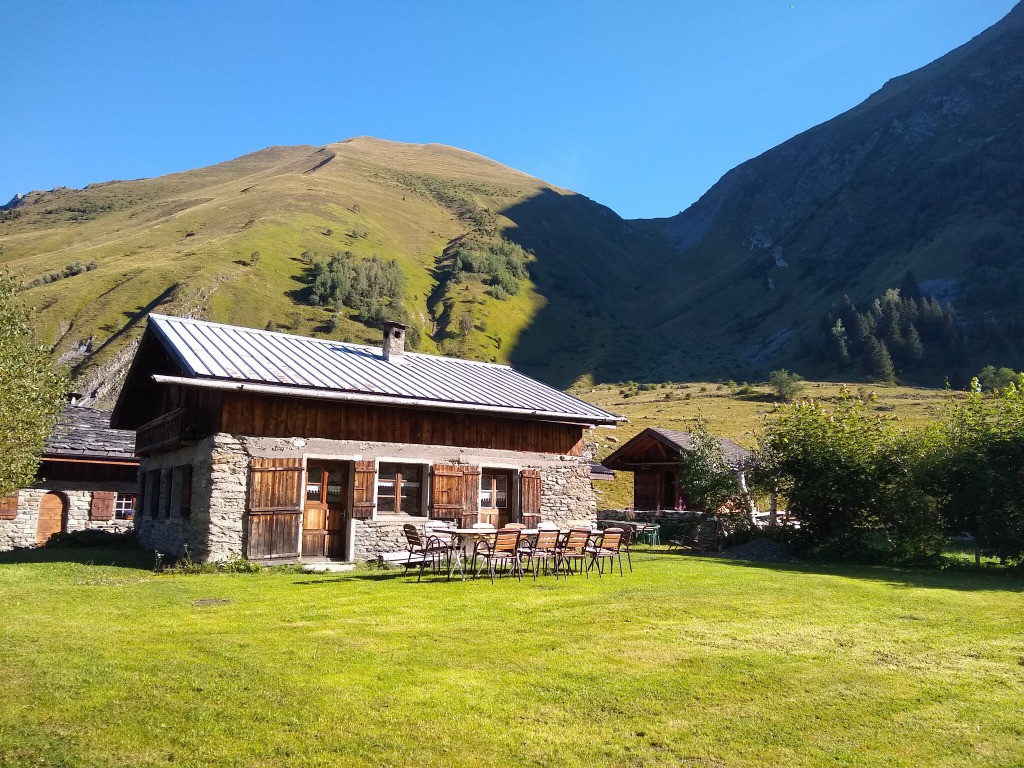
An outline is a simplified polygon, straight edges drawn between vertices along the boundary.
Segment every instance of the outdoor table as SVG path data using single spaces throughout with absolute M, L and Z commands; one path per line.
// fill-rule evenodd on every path
M 452 553 L 452 559 L 450 563 L 448 577 L 451 578 L 455 567 L 458 567 L 462 580 L 466 580 L 463 563 L 472 554 L 470 548 L 476 541 L 485 537 L 490 538 L 497 534 L 498 529 L 474 528 L 447 528 L 445 529 L 437 529 L 451 536 L 453 540 Z

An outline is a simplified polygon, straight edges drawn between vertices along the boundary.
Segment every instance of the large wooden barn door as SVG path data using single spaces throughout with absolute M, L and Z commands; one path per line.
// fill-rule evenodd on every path
M 37 528 L 36 543 L 40 545 L 46 544 L 49 539 L 53 534 L 63 532 L 66 520 L 67 505 L 63 496 L 52 491 L 43 496 L 40 502 Z
M 285 458 L 279 459 L 253 458 L 250 467 L 250 473 L 247 518 L 246 558 L 256 560 L 281 559 L 298 559 L 304 483 L 301 458 Z

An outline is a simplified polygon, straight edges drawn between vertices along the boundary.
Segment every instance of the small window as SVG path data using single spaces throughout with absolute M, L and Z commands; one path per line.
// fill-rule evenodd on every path
M 148 482 L 149 490 L 147 494 L 148 506 L 147 512 L 156 519 L 160 515 L 161 495 L 161 469 L 156 469 L 148 471 Z
M 134 519 L 136 511 L 137 495 L 133 493 L 117 493 L 115 498 L 114 515 L 116 519 L 130 520 Z
M 507 509 L 509 505 L 509 475 L 505 473 L 491 473 L 485 472 L 481 474 L 480 505 L 481 509 Z
M 191 463 L 177 468 L 180 472 L 180 484 L 178 500 L 179 514 L 184 518 L 189 518 L 191 513 L 192 469 Z
M 378 471 L 377 495 L 378 499 L 377 508 L 379 512 L 386 513 L 400 512 L 412 515 L 419 515 L 422 511 L 422 467 L 418 465 L 392 464 L 381 464 Z

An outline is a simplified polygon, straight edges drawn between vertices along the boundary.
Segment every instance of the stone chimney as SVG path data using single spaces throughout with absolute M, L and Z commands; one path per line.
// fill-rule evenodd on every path
M 405 338 L 407 326 L 396 322 L 385 322 L 383 329 L 384 334 L 382 351 L 384 360 L 396 364 L 400 364 L 404 361 L 405 345 Z

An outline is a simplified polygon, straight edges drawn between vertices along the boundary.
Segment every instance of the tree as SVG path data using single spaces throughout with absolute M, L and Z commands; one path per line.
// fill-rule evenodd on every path
M 9 493 L 34 481 L 45 439 L 52 431 L 70 386 L 67 376 L 54 368 L 47 350 L 32 339 L 27 311 L 17 299 L 18 283 L 4 271 L 0 276 L 0 493 Z
M 776 393 L 780 400 L 787 402 L 792 401 L 802 390 L 804 386 L 802 377 L 785 369 L 780 369 L 770 373 L 769 383 Z
M 693 434 L 693 449 L 683 452 L 681 480 L 685 483 L 687 496 L 700 509 L 707 512 L 715 513 L 728 502 L 741 499 L 743 491 L 737 471 L 727 464 L 721 444 L 717 437 L 711 434 L 702 418 L 698 418 Z

